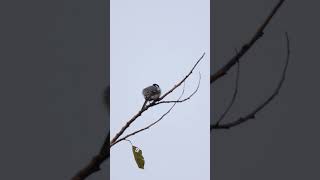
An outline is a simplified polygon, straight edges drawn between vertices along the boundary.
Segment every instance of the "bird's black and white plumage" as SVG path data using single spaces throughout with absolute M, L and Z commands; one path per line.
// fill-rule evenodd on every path
M 159 99 L 159 98 L 161 94 L 161 90 L 158 84 L 154 84 L 151 86 L 147 87 L 143 89 L 142 93 L 146 101 L 150 101 Z

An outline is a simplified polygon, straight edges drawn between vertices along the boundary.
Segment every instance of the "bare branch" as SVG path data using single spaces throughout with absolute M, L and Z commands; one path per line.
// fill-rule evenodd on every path
M 141 129 L 127 135 L 122 138 L 119 139 L 114 143 L 109 146 L 112 146 L 124 140 L 125 140 L 131 136 L 132 136 L 138 133 L 148 129 L 156 124 L 164 118 L 174 107 L 179 101 L 183 95 L 185 90 L 185 83 L 182 84 L 184 84 L 182 93 L 181 94 L 176 102 L 171 106 L 169 110 L 165 113 L 157 120 L 144 128 Z
M 109 131 L 102 145 L 98 154 L 99 155 L 94 156 L 88 164 L 77 172 L 72 178 L 71 180 L 83 180 L 85 179 L 92 174 L 100 170 L 100 166 L 106 159 L 110 157 L 110 150 L 109 145 L 110 137 L 110 133 Z M 103 94 L 103 102 L 106 107 L 108 112 L 110 112 L 110 86 L 107 86 L 104 91 Z
M 94 156 L 92 159 L 86 166 L 76 173 L 76 175 L 70 180 L 83 180 L 85 179 L 92 174 L 100 170 L 100 165 L 110 156 L 109 141 L 110 137 L 110 133 L 109 132 L 100 150 L 98 155 Z
M 246 54 L 249 49 L 256 43 L 256 41 L 262 37 L 264 33 L 264 30 L 271 20 L 276 13 L 284 2 L 286 0 L 280 0 L 267 17 L 263 23 L 257 30 L 257 31 L 253 36 L 248 43 L 244 44 L 239 52 L 233 57 L 229 60 L 227 64 L 226 64 L 220 69 L 217 72 L 210 76 L 210 83 L 212 83 L 223 76 L 229 71 L 231 67 L 235 65 L 238 60 Z
M 145 105 L 146 102 L 144 102 L 144 104 L 139 112 L 130 119 L 121 129 L 115 136 L 111 141 L 110 144 L 110 148 L 112 143 L 113 144 L 124 132 L 131 124 L 132 123 L 145 111 L 150 107 L 152 106 L 149 106 L 155 103 L 152 103 L 146 106 Z
M 106 159 L 110 157 L 110 147 L 114 145 L 115 143 L 120 142 L 116 140 L 124 133 L 124 132 L 130 125 L 132 123 L 145 111 L 154 106 L 161 100 L 172 92 L 182 84 L 191 75 L 193 71 L 199 63 L 203 58 L 205 54 L 204 52 L 203 54 L 198 60 L 192 68 L 190 72 L 176 85 L 162 96 L 158 101 L 154 101 L 149 104 L 148 105 L 146 100 L 142 106 L 138 113 L 131 118 L 125 125 L 116 135 L 110 142 L 110 131 L 108 134 L 104 141 L 104 142 L 100 150 L 98 155 L 94 156 L 90 162 L 83 168 L 79 171 L 76 174 L 72 179 L 73 180 L 83 180 L 85 179 L 92 174 L 100 170 L 100 166 Z M 104 94 L 104 102 L 107 107 L 109 112 L 110 104 L 110 88 L 109 86 L 105 89 Z M 176 103 L 161 117 L 161 118 L 149 126 L 151 127 L 152 126 L 161 120 L 165 115 L 169 113 Z M 191 98 L 197 91 L 199 87 L 200 82 L 199 81 L 196 91 L 193 93 L 187 98 L 184 101 Z M 181 95 L 178 100 L 183 96 Z M 201 77 L 201 75 L 199 80 L 200 81 Z M 184 93 L 184 89 L 183 87 L 183 91 Z
M 222 121 L 229 111 L 233 105 L 235 101 L 238 91 L 239 82 L 240 74 L 240 62 L 237 62 L 237 70 L 235 84 L 235 89 L 231 100 L 227 108 L 224 112 L 220 117 L 216 123 L 216 125 L 219 125 L 221 121 Z
M 158 105 L 156 104 L 171 103 L 181 103 L 186 101 L 190 99 L 198 90 L 200 85 L 201 78 L 201 74 L 199 71 L 199 78 L 198 82 L 197 87 L 193 93 L 191 94 L 186 98 L 181 100 L 171 101 L 159 101 L 155 104 Z
M 147 105 L 145 101 L 140 111 L 129 120 L 121 129 L 115 136 L 111 141 L 110 143 L 110 147 L 114 144 L 125 131 L 138 117 L 142 115 L 143 111 L 144 112 L 151 107 L 157 105 L 157 102 L 160 101 L 175 90 L 177 88 L 191 75 L 193 71 L 199 63 L 203 58 L 205 54 L 204 52 L 203 54 L 197 61 L 190 71 L 178 84 L 174 85 L 174 87 L 167 92 L 158 99 L 158 101 L 154 101 Z
M 279 93 L 285 79 L 288 65 L 289 64 L 290 56 L 290 43 L 289 38 L 287 33 L 286 32 L 286 37 L 287 53 L 285 65 L 283 70 L 281 78 L 275 90 L 271 95 L 271 96 L 258 106 L 250 113 L 243 117 L 241 117 L 234 121 L 227 123 L 223 124 L 219 124 L 211 125 L 210 130 L 215 129 L 228 129 L 241 124 L 251 119 L 254 119 L 256 114 L 260 111 L 274 99 Z
M 201 60 L 202 60 L 205 55 L 205 53 L 203 53 L 203 54 L 198 60 L 189 73 L 177 84 L 171 89 L 166 93 L 159 98 L 159 101 L 166 97 L 168 95 L 178 87 L 191 75 L 193 71 Z

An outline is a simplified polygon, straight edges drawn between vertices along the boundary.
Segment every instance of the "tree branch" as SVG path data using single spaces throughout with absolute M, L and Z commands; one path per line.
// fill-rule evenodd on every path
M 177 101 L 174 102 L 174 103 L 167 112 L 162 115 L 158 120 L 152 123 L 144 128 L 141 129 L 127 135 L 122 138 L 119 139 L 114 143 L 110 145 L 112 146 L 124 140 L 127 140 L 127 138 L 148 129 L 156 124 L 164 118 L 174 107 L 179 101 L 183 95 L 185 90 L 185 83 L 182 84 L 184 84 L 183 89 L 183 90 Z
M 102 145 L 98 154 L 92 158 L 90 162 L 84 167 L 77 172 L 72 178 L 71 180 L 83 180 L 85 179 L 92 174 L 100 170 L 100 166 L 104 161 L 110 157 L 110 150 L 109 145 L 110 137 L 110 133 L 109 131 Z M 108 111 L 110 111 L 110 86 L 107 86 L 103 94 L 103 101 Z
M 191 94 L 186 98 L 181 100 L 179 100 L 180 98 L 178 100 L 174 101 L 160 101 L 156 102 L 156 106 L 157 104 L 170 103 L 181 103 L 188 100 L 198 91 L 200 84 L 201 79 L 201 75 L 199 72 L 199 78 L 198 82 L 197 87 L 193 93 Z
M 154 101 L 149 104 L 145 101 L 143 105 L 137 114 L 132 117 L 121 130 L 117 133 L 115 137 L 110 141 L 110 131 L 104 141 L 103 145 L 100 149 L 99 154 L 93 157 L 91 161 L 83 168 L 79 171 L 76 174 L 72 179 L 73 180 L 83 180 L 85 179 L 92 174 L 100 170 L 100 166 L 106 159 L 110 157 L 110 148 L 124 132 L 130 125 L 132 123 L 145 111 L 151 107 L 152 107 L 158 104 L 157 103 L 168 95 L 181 85 L 192 73 L 193 71 L 199 63 L 203 58 L 205 54 L 204 52 L 203 54 L 198 60 L 192 68 L 190 72 L 176 85 L 162 96 L 160 97 L 158 101 Z M 109 86 L 105 89 L 104 96 L 104 102 L 108 109 L 109 111 L 110 105 L 110 88 Z M 160 119 L 150 126 L 151 127 L 152 126 L 161 120 L 165 115 L 169 113 L 174 106 L 172 106 L 167 113 L 164 114 Z M 198 90 L 199 84 L 195 92 L 191 94 L 188 98 L 190 99 L 193 95 Z M 183 91 L 184 93 L 184 88 Z
M 237 70 L 235 84 L 235 89 L 231 100 L 227 108 L 224 112 L 220 117 L 217 122 L 216 125 L 219 125 L 221 121 L 222 121 L 229 111 L 233 105 L 235 101 L 238 91 L 239 82 L 240 74 L 240 62 L 237 62 Z
M 264 30 L 285 0 L 280 0 L 260 27 L 248 43 L 244 44 L 239 52 L 235 56 L 231 58 L 227 64 L 226 64 L 214 74 L 210 76 L 210 83 L 212 83 L 226 74 L 230 69 L 233 66 L 238 62 L 240 58 L 244 56 L 247 52 L 256 42 L 259 39 L 263 36 L 263 32 Z M 83 180 L 90 175 L 100 170 L 100 166 L 110 155 L 110 145 L 109 141 L 110 137 L 110 132 L 109 132 L 100 150 L 98 155 L 94 156 L 87 166 L 80 170 L 71 180 Z M 254 118 L 255 114 L 265 107 L 278 94 L 281 87 L 285 78 L 286 71 L 288 64 L 290 51 L 289 48 L 289 39 L 286 33 L 287 39 L 287 60 L 283 74 L 282 78 L 279 83 L 277 88 L 273 94 L 263 103 L 259 106 L 251 113 L 244 117 L 230 123 L 222 124 L 221 126 L 218 122 L 216 125 L 211 125 L 210 130 L 215 129 L 227 129 L 238 125 L 250 119 Z M 161 104 L 158 102 L 153 102 L 146 106 L 143 105 L 141 109 L 125 126 L 113 139 L 111 142 L 117 142 L 117 140 L 136 118 L 137 118 L 145 111 L 149 108 L 158 104 Z M 151 127 L 158 122 L 167 114 L 168 114 L 175 105 L 177 103 L 185 101 L 191 98 L 197 91 L 199 86 L 198 86 L 195 92 L 185 99 L 176 101 L 162 101 L 161 103 L 174 103 L 172 107 L 159 119 L 153 123 L 148 126 L 133 133 L 129 134 L 124 138 L 126 138 Z M 177 88 L 190 76 L 192 72 L 204 56 L 205 52 L 201 57 L 196 63 L 188 74 L 176 85 L 170 90 L 161 97 L 160 97 L 159 101 L 163 99 Z M 106 102 L 108 109 L 110 104 L 109 99 L 109 86 L 106 91 L 107 96 L 105 96 Z M 234 100 L 232 100 L 229 106 L 232 106 Z M 225 114 L 229 111 L 227 107 Z M 221 121 L 225 115 L 220 117 Z
M 182 84 L 192 73 L 195 68 L 198 64 L 203 58 L 205 55 L 205 53 L 202 54 L 202 55 L 195 64 L 189 73 L 176 85 L 166 93 L 159 98 L 159 101 L 163 99 L 169 94 Z
M 152 107 L 158 104 L 156 103 L 160 101 L 164 98 L 171 93 L 177 88 L 191 75 L 193 71 L 199 63 L 203 58 L 205 54 L 204 52 L 203 54 L 197 61 L 190 71 L 178 84 L 174 85 L 172 89 L 171 89 L 159 98 L 158 101 L 154 101 L 149 104 L 146 105 L 146 102 L 145 102 L 140 111 L 129 120 L 121 129 L 115 136 L 111 141 L 110 143 L 110 147 L 113 146 L 113 145 L 125 131 L 138 117 L 142 115 L 143 111 L 144 112 L 151 107 Z
M 285 33 L 286 37 L 287 52 L 285 65 L 283 70 L 281 78 L 275 90 L 271 95 L 271 96 L 258 106 L 250 113 L 243 117 L 241 117 L 234 121 L 227 123 L 223 124 L 219 124 L 211 125 L 210 130 L 217 129 L 228 129 L 239 125 L 251 119 L 254 119 L 256 114 L 260 111 L 274 99 L 279 93 L 285 79 L 288 65 L 289 64 L 290 56 L 290 43 L 289 38 L 287 32 L 286 35 Z
M 279 9 L 284 2 L 286 0 L 279 0 L 279 1 L 267 17 L 263 23 L 257 30 L 257 31 L 253 36 L 248 43 L 244 44 L 239 52 L 233 57 L 229 60 L 227 64 L 226 64 L 220 69 L 217 72 L 210 76 L 210 83 L 212 83 L 223 76 L 229 71 L 231 67 L 235 65 L 238 60 L 246 54 L 251 47 L 256 43 L 256 41 L 262 37 L 264 33 L 263 31 L 267 26 L 273 17 Z
M 98 155 L 94 156 L 90 162 L 83 168 L 75 174 L 75 176 L 70 180 L 83 180 L 85 179 L 92 174 L 100 170 L 100 165 L 110 156 L 109 141 L 110 137 L 110 133 L 109 132 L 100 150 Z

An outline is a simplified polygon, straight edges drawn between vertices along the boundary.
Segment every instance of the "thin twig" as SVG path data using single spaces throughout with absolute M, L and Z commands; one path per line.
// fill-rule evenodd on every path
M 240 62 L 237 62 L 237 70 L 235 84 L 235 89 L 231 100 L 228 106 L 224 112 L 220 117 L 216 123 L 216 125 L 219 125 L 221 121 L 222 121 L 229 111 L 233 105 L 235 101 L 238 91 L 239 84 L 240 72 Z
M 288 35 L 288 33 L 285 33 L 286 37 L 287 52 L 285 65 L 283 70 L 281 78 L 275 90 L 271 95 L 271 96 L 258 106 L 250 113 L 243 117 L 241 117 L 234 121 L 223 124 L 219 124 L 211 125 L 210 130 L 215 129 L 228 129 L 239 125 L 251 119 L 254 119 L 256 114 L 260 111 L 274 99 L 279 93 L 285 79 L 288 65 L 289 64 L 290 56 L 290 43 Z
M 125 140 L 131 136 L 132 136 L 138 133 L 148 129 L 156 124 L 164 118 L 173 108 L 181 98 L 183 96 L 185 89 L 185 83 L 182 84 L 184 84 L 183 86 L 183 90 L 177 101 L 171 106 L 169 110 L 165 113 L 157 120 L 144 128 L 141 129 L 127 135 L 122 138 L 119 139 L 114 143 L 109 146 L 112 146 L 124 140 Z
M 171 103 L 181 103 L 190 99 L 198 90 L 200 85 L 201 78 L 201 74 L 199 71 L 199 78 L 198 82 L 197 87 L 193 93 L 188 96 L 188 97 L 181 100 L 171 101 L 160 101 L 155 104 Z
M 256 41 L 262 37 L 264 33 L 263 31 L 267 26 L 273 17 L 284 2 L 286 0 L 279 0 L 279 1 L 268 16 L 267 17 L 263 23 L 257 30 L 255 34 L 253 36 L 248 43 L 244 44 L 239 52 L 229 60 L 227 64 L 226 64 L 215 73 L 214 74 L 210 76 L 210 83 L 212 83 L 223 76 L 229 71 L 231 67 L 235 65 L 238 60 L 246 54 L 249 49 L 256 43 Z
M 159 101 L 163 99 L 164 98 L 173 91 L 177 88 L 191 75 L 193 71 L 199 63 L 203 58 L 205 55 L 205 53 L 202 54 L 202 55 L 195 64 L 189 73 L 177 84 L 171 89 L 160 97 L 159 100 Z
M 133 144 L 130 140 L 126 139 L 123 140 L 130 142 L 128 143 L 132 144 L 130 145 L 133 146 Z

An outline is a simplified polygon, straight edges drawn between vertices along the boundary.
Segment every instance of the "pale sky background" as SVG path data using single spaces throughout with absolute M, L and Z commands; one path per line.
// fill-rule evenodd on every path
M 111 0 L 111 17 L 110 22 L 111 36 L 111 73 L 111 137 L 138 111 L 144 100 L 141 92 L 143 88 L 154 83 L 159 84 L 163 92 L 168 90 L 185 76 L 204 51 L 206 55 L 192 75 L 186 82 L 185 97 L 195 90 L 199 76 L 198 71 L 202 74 L 201 84 L 198 92 L 188 101 L 182 104 L 177 104 L 173 110 L 161 121 L 150 129 L 130 138 L 134 145 L 142 149 L 146 163 L 144 170 L 139 169 L 135 163 L 130 144 L 124 141 L 111 148 L 110 176 L 112 180 L 133 179 L 147 180 L 180 179 L 189 180 L 200 179 L 205 180 L 210 178 L 210 134 L 209 130 L 210 118 L 210 88 L 209 84 L 210 34 L 209 0 L 165 0 L 157 1 L 139 0 L 135 1 L 127 0 Z M 126 134 L 146 126 L 159 118 L 170 106 L 166 104 L 150 109 L 131 125 Z M 179 88 L 176 92 L 166 98 L 168 100 L 175 100 L 180 94 L 183 88 Z

